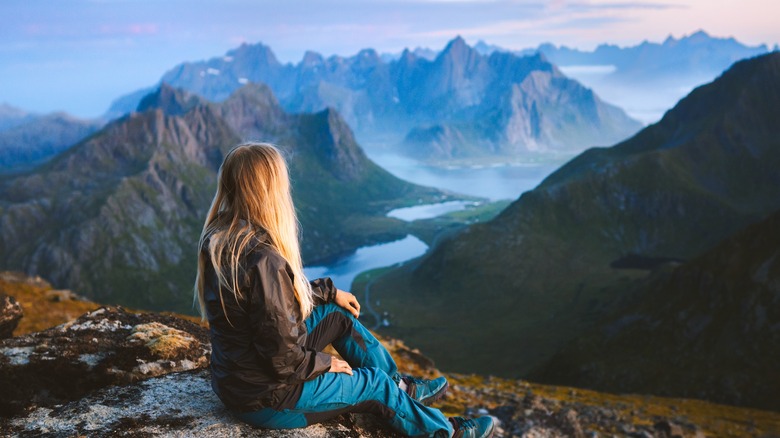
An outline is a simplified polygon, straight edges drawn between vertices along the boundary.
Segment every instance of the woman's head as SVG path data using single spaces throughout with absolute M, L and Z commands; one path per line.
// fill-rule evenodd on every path
M 285 162 L 280 152 L 272 145 L 260 143 L 245 143 L 234 148 L 226 156 L 220 169 L 218 185 L 215 201 L 219 201 L 219 213 L 223 212 L 259 226 L 273 224 L 290 216 L 295 217 L 291 199 L 289 178 Z
M 259 234 L 267 234 L 271 245 L 287 260 L 295 276 L 295 292 L 304 317 L 310 313 L 312 306 L 310 287 L 303 273 L 298 236 L 298 224 L 291 196 L 289 176 L 284 158 L 276 147 L 263 143 L 244 143 L 234 148 L 227 154 L 219 171 L 217 191 L 206 219 L 201 237 L 200 248 L 208 240 L 208 252 L 220 282 L 220 295 L 224 306 L 223 289 L 232 292 L 235 299 L 240 297 L 238 276 L 240 271 L 239 260 L 248 245 L 254 241 Z M 196 290 L 202 313 L 205 318 L 205 304 L 203 300 L 203 275 L 206 261 L 200 252 Z

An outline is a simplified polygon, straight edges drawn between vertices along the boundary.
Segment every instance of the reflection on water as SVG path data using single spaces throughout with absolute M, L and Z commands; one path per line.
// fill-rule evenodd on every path
M 345 290 L 349 290 L 354 279 L 360 272 L 391 265 L 417 257 L 424 254 L 428 247 L 424 242 L 411 235 L 407 235 L 404 239 L 386 243 L 359 248 L 355 253 L 341 260 L 330 266 L 317 266 L 304 268 L 305 274 L 309 279 L 324 277 L 330 277 L 338 288 Z
M 397 218 L 406 221 L 410 221 L 433 218 L 450 212 L 462 210 L 468 205 L 473 204 L 465 201 L 450 201 L 446 202 L 433 204 L 427 204 L 404 208 L 394 209 L 387 213 L 387 216 Z
M 366 149 L 371 159 L 384 168 L 399 178 L 418 184 L 447 190 L 463 194 L 487 198 L 493 201 L 518 198 L 523 192 L 533 189 L 547 176 L 559 167 L 563 163 L 539 163 L 503 165 L 444 168 L 429 166 L 405 157 Z

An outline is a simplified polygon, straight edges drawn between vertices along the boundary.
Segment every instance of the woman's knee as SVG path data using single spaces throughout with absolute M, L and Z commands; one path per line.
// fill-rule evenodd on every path
M 315 307 L 313 311 L 305 321 L 308 329 L 312 330 L 322 322 L 322 321 L 335 316 L 344 321 L 348 324 L 352 324 L 357 321 L 352 314 L 341 307 L 333 303 L 326 303 Z
M 360 389 L 365 390 L 367 398 L 375 400 L 385 400 L 389 398 L 397 396 L 398 386 L 388 374 L 380 368 L 372 367 L 365 367 L 352 370 L 354 372 L 362 373 L 364 377 L 364 382 Z

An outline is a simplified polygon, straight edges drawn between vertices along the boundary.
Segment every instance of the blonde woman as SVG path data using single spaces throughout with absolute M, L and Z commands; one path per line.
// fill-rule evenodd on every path
M 489 416 L 471 420 L 458 417 L 446 418 L 441 412 L 425 405 L 442 396 L 447 388 L 446 379 L 425 380 L 399 375 L 394 361 L 387 351 L 358 320 L 360 305 L 353 295 L 335 287 L 328 278 L 309 282 L 304 275 L 298 239 L 298 228 L 286 165 L 280 152 L 272 145 L 249 143 L 237 146 L 227 154 L 220 169 L 216 194 L 205 222 L 200 241 L 196 295 L 202 316 L 209 321 L 212 347 L 211 364 L 212 388 L 226 406 L 240 419 L 254 426 L 277 429 L 304 427 L 347 412 L 371 412 L 387 420 L 394 429 L 409 436 L 440 436 L 479 437 L 492 435 L 493 423 Z M 345 360 L 321 352 L 330 343 Z

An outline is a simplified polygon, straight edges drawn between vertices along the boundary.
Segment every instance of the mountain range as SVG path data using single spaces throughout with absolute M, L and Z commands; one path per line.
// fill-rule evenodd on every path
M 473 47 L 481 53 L 487 55 L 497 51 L 510 52 L 523 56 L 541 53 L 560 68 L 564 73 L 590 87 L 602 97 L 626 110 L 631 116 L 647 123 L 653 123 L 659 120 L 665 111 L 697 86 L 712 81 L 736 61 L 764 54 L 769 51 L 766 45 L 748 46 L 732 38 L 721 38 L 712 36 L 703 31 L 698 31 L 690 35 L 677 38 L 670 36 L 660 43 L 645 41 L 637 45 L 622 47 L 612 44 L 602 44 L 590 51 L 544 43 L 536 47 L 514 51 L 480 41 Z
M 764 54 L 770 51 L 766 45 L 750 46 L 745 45 L 732 38 L 720 38 L 714 37 L 701 30 L 680 38 L 669 36 L 661 43 L 653 43 L 645 41 L 635 46 L 621 48 L 611 44 L 601 44 L 592 51 L 584 51 L 551 44 L 543 44 L 533 51 L 545 54 L 551 61 L 562 67 L 566 66 L 607 65 L 614 66 L 614 72 L 609 75 L 609 79 L 635 84 L 641 81 L 654 82 L 670 80 L 675 77 L 692 78 L 700 82 L 710 80 L 739 60 Z M 530 49 L 519 53 L 531 53 Z
M 558 352 L 581 335 L 619 315 L 632 315 L 637 302 L 658 307 L 640 314 L 677 316 L 677 312 L 690 312 L 688 306 L 678 309 L 656 299 L 667 294 L 648 285 L 648 269 L 696 259 L 742 229 L 780 210 L 780 62 L 779 52 L 736 63 L 714 82 L 695 89 L 657 123 L 646 128 L 633 137 L 610 148 L 593 148 L 579 155 L 521 197 L 490 222 L 475 225 L 442 240 L 420 261 L 386 275 L 373 284 L 372 294 L 391 315 L 392 325 L 386 331 L 428 351 L 441 367 L 518 377 L 544 366 Z M 776 336 L 765 330 L 780 322 L 768 310 L 767 293 L 756 292 L 757 299 L 746 298 L 737 312 L 726 295 L 717 305 L 722 311 L 716 325 L 697 321 L 706 310 L 679 317 L 701 331 L 697 339 L 720 339 L 715 331 L 738 327 L 747 315 L 764 315 L 768 324 L 755 331 L 750 345 L 739 352 L 742 360 L 765 364 L 776 351 L 771 344 Z M 655 351 L 636 347 L 644 353 L 629 360 L 648 361 L 647 366 L 628 373 L 639 378 L 622 380 L 621 390 L 650 390 L 647 386 L 631 385 L 666 363 L 691 371 L 700 382 L 716 378 L 718 365 L 697 368 L 690 355 L 653 359 Z M 704 393 L 678 379 L 647 379 L 665 384 L 651 391 L 678 395 L 710 397 L 718 390 L 723 402 L 778 408 L 763 398 L 736 397 L 721 386 Z M 778 391 L 776 377 L 745 383 L 740 373 L 727 382 L 749 392 L 750 385 L 767 385 L 768 391 Z M 726 353 L 711 344 L 701 357 L 720 358 Z M 619 331 L 616 339 L 645 342 L 642 336 L 620 337 Z M 558 367 L 574 374 L 579 362 Z M 407 305 L 410 299 L 426 303 L 425 309 Z M 739 278 L 748 278 L 755 273 L 749 269 Z M 690 297 L 690 301 L 702 304 L 707 300 Z M 754 258 L 744 260 L 751 270 Z M 610 363 L 619 371 L 628 367 Z
M 0 104 L 0 132 L 28 121 L 34 119 L 37 115 L 28 112 L 24 110 L 5 103 Z
M 206 61 L 181 64 L 163 75 L 161 81 L 219 102 L 242 85 L 251 82 L 264 82 L 275 92 L 286 111 L 315 112 L 330 106 L 337 109 L 360 136 L 370 142 L 401 143 L 400 149 L 422 159 L 441 160 L 487 156 L 519 158 L 547 153 L 569 155 L 595 144 L 610 144 L 638 131 L 640 124 L 626 116 L 620 109 L 604 102 L 591 91 L 565 76 L 542 56 L 519 57 L 508 52 L 482 56 L 459 37 L 451 41 L 435 59 L 431 60 L 407 50 L 397 60 L 387 63 L 373 50 L 367 49 L 350 58 L 333 56 L 326 59 L 314 52 L 307 52 L 297 65 L 279 63 L 270 48 L 261 44 L 243 45 L 223 56 Z M 141 93 L 137 92 L 117 100 L 108 113 L 111 117 L 122 114 L 134 107 Z
M 194 95 L 164 85 L 142 99 L 137 111 L 111 122 L 100 131 L 41 166 L 22 174 L 0 177 L 0 263 L 3 267 L 49 277 L 57 286 L 72 288 L 102 301 L 144 308 L 191 311 L 191 290 L 194 273 L 197 241 L 216 186 L 216 173 L 226 151 L 243 140 L 259 138 L 278 143 L 289 156 L 295 199 L 305 233 L 302 244 L 306 262 L 327 260 L 355 250 L 358 246 L 404 236 L 400 221 L 383 216 L 392 208 L 440 198 L 441 192 L 400 181 L 368 160 L 343 119 L 332 109 L 313 114 L 291 114 L 284 112 L 267 86 L 251 84 L 241 88 L 218 105 Z
M 55 113 L 44 115 L 29 114 L 20 110 L 14 111 L 8 111 L 9 107 L 0 110 L 0 169 L 0 173 L 19 172 L 30 169 L 54 156 L 79 142 L 98 130 L 103 125 L 101 121 L 79 119 L 64 113 Z

